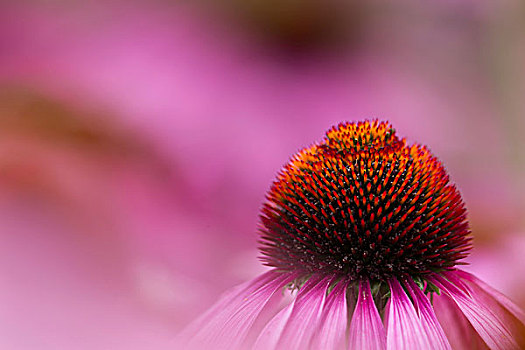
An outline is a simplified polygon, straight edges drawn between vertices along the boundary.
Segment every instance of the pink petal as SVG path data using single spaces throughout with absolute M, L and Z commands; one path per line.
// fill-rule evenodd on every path
M 283 330 L 285 327 L 289 319 L 295 305 L 295 299 L 292 303 L 283 309 L 272 318 L 264 328 L 257 339 L 253 348 L 255 350 L 263 350 L 276 349 Z
M 421 325 L 426 335 L 431 346 L 430 349 L 452 349 L 441 326 L 438 321 L 433 308 L 428 299 L 423 292 L 413 280 L 408 277 L 405 281 L 405 285 L 410 293 L 416 307 L 420 319 Z
M 466 291 L 467 287 L 457 277 L 452 282 L 438 275 L 434 275 L 428 279 L 454 300 L 457 305 L 487 345 L 492 349 L 518 349 L 518 346 L 505 324 L 496 316 L 496 314 L 483 304 L 478 302 Z M 451 273 L 446 275 L 449 279 L 455 276 Z
M 486 284 L 475 277 L 466 273 L 464 275 L 466 278 L 461 280 L 467 289 L 468 294 L 472 296 L 478 303 L 484 305 L 494 313 L 508 328 L 511 335 L 523 349 L 525 346 L 525 324 L 518 318 L 523 316 L 523 311 L 504 296 L 490 287 Z M 458 275 L 463 276 L 462 273 L 454 274 L 447 273 L 444 275 L 454 282 Z M 506 305 L 511 306 L 513 310 L 506 308 L 499 300 L 506 301 Z M 492 289 L 492 293 L 487 293 L 486 288 Z M 495 298 L 493 294 L 499 295 L 499 299 Z M 481 284 L 483 284 L 485 288 L 482 288 Z
M 321 312 L 325 302 L 326 294 L 330 281 L 334 278 L 330 277 L 322 278 L 318 276 L 312 276 L 301 288 L 294 302 L 275 317 L 267 326 L 263 331 L 256 344 L 256 349 L 283 349 L 290 350 L 307 348 L 316 330 L 319 323 Z
M 389 350 L 400 349 L 406 350 L 409 349 L 428 349 L 432 348 L 427 335 L 420 321 L 413 304 L 406 294 L 399 282 L 395 279 L 391 279 L 389 282 L 391 293 L 391 297 L 389 303 L 389 310 L 387 328 L 387 346 Z
M 465 350 L 488 349 L 488 348 L 479 335 L 466 318 L 453 300 L 449 296 L 442 292 L 441 295 L 434 295 L 433 303 L 435 312 L 453 349 L 458 350 Z
M 191 325 L 181 336 L 181 342 L 187 344 L 185 348 L 196 349 L 204 349 L 208 348 L 219 349 L 236 349 L 241 345 L 247 336 L 256 320 L 265 307 L 275 307 L 278 303 L 276 299 L 280 299 L 281 295 L 277 292 L 296 277 L 290 274 L 285 274 L 272 270 L 262 275 L 253 281 L 243 284 L 225 296 L 218 302 L 205 314 Z
M 458 269 L 457 273 L 460 277 L 477 285 L 501 304 L 505 308 L 515 316 L 521 323 L 525 324 L 525 312 L 518 306 L 504 295 L 486 283 L 475 276 L 467 272 Z
M 330 349 L 339 350 L 344 348 L 346 330 L 348 318 L 346 295 L 346 291 L 349 284 L 345 281 L 340 281 L 334 288 L 327 298 L 325 306 L 322 312 L 322 317 L 318 329 L 311 346 L 312 349 Z
M 386 349 L 386 334 L 378 311 L 376 307 L 371 292 L 369 280 L 359 282 L 359 292 L 357 304 L 351 321 L 349 337 L 349 345 L 348 349 L 364 349 Z

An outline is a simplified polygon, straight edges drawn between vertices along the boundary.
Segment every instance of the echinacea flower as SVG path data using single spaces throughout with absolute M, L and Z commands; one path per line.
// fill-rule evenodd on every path
M 515 304 L 474 276 L 457 268 L 472 246 L 463 200 L 441 164 L 426 147 L 418 144 L 408 145 L 405 139 L 399 139 L 388 122 L 366 122 L 341 124 L 329 130 L 322 141 L 298 152 L 278 175 L 269 192 L 261 216 L 261 260 L 272 269 L 253 280 L 235 288 L 184 331 L 180 338 L 184 349 L 467 349 L 473 348 L 516 349 L 523 345 L 525 315 Z

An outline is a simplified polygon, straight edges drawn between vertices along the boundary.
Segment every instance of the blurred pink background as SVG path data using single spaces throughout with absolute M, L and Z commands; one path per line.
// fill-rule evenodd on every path
M 326 129 L 339 121 L 379 118 L 391 121 L 401 136 L 428 145 L 443 162 L 464 195 L 476 244 L 468 268 L 525 307 L 523 288 L 525 280 L 525 136 L 525 3 L 519 0 L 418 2 L 413 0 L 356 2 L 311 0 L 251 1 L 111 1 L 101 2 L 59 1 L 5 1 L 0 4 L 0 348 L 5 349 L 173 349 L 175 334 L 215 300 L 224 290 L 263 271 L 257 259 L 257 214 L 273 176 L 295 151 L 321 138 Z

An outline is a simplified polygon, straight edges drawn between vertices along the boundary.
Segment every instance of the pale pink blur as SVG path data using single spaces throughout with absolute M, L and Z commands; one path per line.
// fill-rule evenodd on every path
M 257 261 L 257 214 L 267 189 L 277 171 L 295 151 L 321 138 L 325 130 L 339 121 L 378 117 L 390 120 L 400 135 L 428 145 L 445 165 L 465 197 L 476 239 L 471 270 L 524 306 L 522 267 L 524 238 L 525 160 L 523 153 L 525 73 L 525 45 L 519 1 L 477 3 L 465 1 L 426 5 L 411 1 L 400 2 L 397 8 L 387 1 L 345 7 L 335 0 L 329 3 L 340 15 L 320 12 L 324 2 L 309 0 L 311 13 L 322 13 L 319 18 L 295 9 L 282 19 L 268 8 L 244 8 L 235 0 L 197 6 L 164 1 L 140 1 L 85 4 L 81 2 L 5 2 L 0 5 L 0 301 L 0 348 L 5 349 L 172 349 L 175 334 L 230 286 L 253 277 L 264 269 Z M 314 35 L 337 19 L 346 25 L 328 28 L 338 35 Z M 286 25 L 299 19 L 303 26 Z

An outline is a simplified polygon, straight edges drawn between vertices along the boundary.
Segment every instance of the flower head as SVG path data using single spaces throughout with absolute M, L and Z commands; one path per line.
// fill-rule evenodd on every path
M 441 164 L 425 146 L 411 145 L 397 137 L 392 126 L 384 122 L 343 123 L 329 130 L 322 141 L 297 153 L 278 175 L 269 192 L 261 216 L 261 244 L 262 260 L 271 270 L 228 294 L 183 333 L 181 340 L 186 347 L 198 349 L 369 349 L 466 349 L 478 344 L 493 349 L 517 349 L 524 344 L 525 316 L 513 303 L 481 281 L 456 267 L 469 251 L 471 239 L 462 198 Z M 284 289 L 291 289 L 292 301 L 282 304 Z
M 405 140 L 397 137 L 393 128 L 385 122 L 362 122 L 355 124 L 342 124 L 328 131 L 323 141 L 299 152 L 283 170 L 272 187 L 263 209 L 263 259 L 268 265 L 287 270 L 322 271 L 341 274 L 354 279 L 362 278 L 383 279 L 404 274 L 417 275 L 449 269 L 469 250 L 468 226 L 463 202 L 457 189 L 451 184 L 444 168 L 428 149 L 419 145 L 408 146 Z

